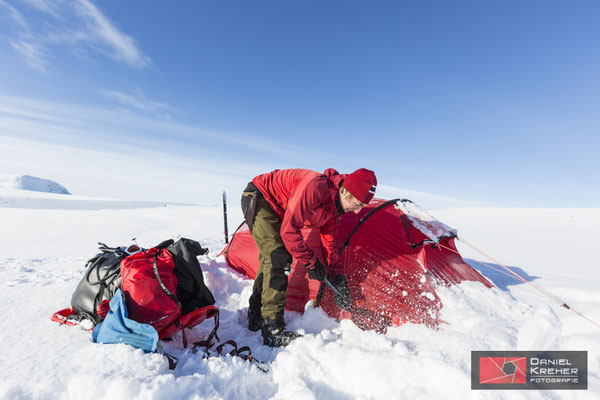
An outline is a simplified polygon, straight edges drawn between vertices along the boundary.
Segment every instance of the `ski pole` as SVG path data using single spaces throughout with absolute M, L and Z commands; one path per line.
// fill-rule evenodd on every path
M 323 282 L 328 285 L 333 292 L 344 299 L 345 300 L 346 300 L 346 296 L 345 296 L 331 283 L 327 277 L 324 277 L 324 278 Z
M 225 190 L 223 190 L 223 195 L 222 193 L 223 201 L 223 205 L 224 225 L 224 230 L 225 242 L 227 245 L 229 241 L 228 238 L 228 228 L 227 213 L 226 194 Z
M 313 307 L 318 307 L 323 296 L 325 287 L 324 284 L 328 286 L 334 293 L 342 298 L 346 302 L 350 303 L 352 299 L 350 299 L 345 296 L 331 283 L 327 277 L 324 277 L 324 279 L 319 288 L 319 290 L 314 303 Z
M 342 299 L 342 301 L 340 305 L 337 301 L 336 303 L 339 307 L 347 311 L 349 311 L 352 307 L 352 299 L 350 293 L 348 293 L 345 295 L 341 293 L 341 291 L 332 284 L 326 276 L 324 279 L 324 283 L 331 288 L 332 291 Z

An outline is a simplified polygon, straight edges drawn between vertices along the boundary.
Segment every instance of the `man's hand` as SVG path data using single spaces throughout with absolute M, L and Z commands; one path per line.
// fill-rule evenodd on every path
M 349 311 L 351 307 L 352 303 L 351 295 L 346 277 L 343 275 L 334 275 L 330 280 L 332 285 L 340 292 L 341 296 L 334 292 L 333 297 L 334 301 L 338 307 L 344 310 Z
M 309 279 L 313 279 L 321 282 L 325 279 L 326 273 L 325 266 L 317 259 L 315 263 L 311 266 L 307 266 Z

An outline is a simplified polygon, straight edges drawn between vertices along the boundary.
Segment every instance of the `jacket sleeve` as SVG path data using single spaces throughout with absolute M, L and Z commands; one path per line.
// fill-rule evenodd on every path
M 313 210 L 317 208 L 326 200 L 325 196 L 328 196 L 328 192 L 327 187 L 317 180 L 312 180 L 306 184 L 306 186 L 300 187 L 292 193 L 288 202 L 288 206 L 283 218 L 281 230 L 281 235 L 284 243 L 289 253 L 303 265 L 312 265 L 317 261 L 313 251 L 307 245 L 302 235 L 301 230 L 304 226 L 304 222 Z
M 320 230 L 321 240 L 326 253 L 328 269 L 334 270 L 340 273 L 341 269 L 339 253 L 339 244 L 336 238 L 336 234 L 339 218 L 337 215 L 329 220 Z

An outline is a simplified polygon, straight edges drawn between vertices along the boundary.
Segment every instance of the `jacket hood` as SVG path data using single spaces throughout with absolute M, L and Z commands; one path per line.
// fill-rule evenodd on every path
M 343 181 L 347 174 L 339 174 L 339 172 L 333 168 L 329 168 L 324 171 L 324 174 L 328 179 L 331 184 L 330 187 L 330 192 L 331 198 L 339 212 L 338 202 L 339 194 L 339 189 Z
M 327 177 L 336 189 L 339 189 L 341 183 L 346 176 L 348 174 L 341 174 L 336 170 L 333 168 L 329 168 L 325 170 L 323 174 Z

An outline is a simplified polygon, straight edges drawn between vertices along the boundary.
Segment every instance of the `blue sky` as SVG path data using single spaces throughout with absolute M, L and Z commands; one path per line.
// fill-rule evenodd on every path
M 599 207 L 600 105 L 600 3 L 593 1 L 177 1 L 0 0 L 0 140 L 7 156 L 0 163 L 0 174 L 33 174 L 58 181 L 75 193 L 192 201 L 224 188 L 233 191 L 256 174 L 276 168 L 302 167 L 321 170 L 332 166 L 345 173 L 364 166 L 376 171 L 380 184 L 499 205 L 533 207 Z M 164 182 L 172 197 L 155 190 L 157 178 Z M 135 184 L 121 176 L 135 175 Z

